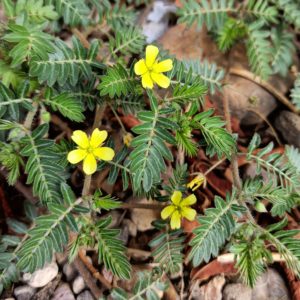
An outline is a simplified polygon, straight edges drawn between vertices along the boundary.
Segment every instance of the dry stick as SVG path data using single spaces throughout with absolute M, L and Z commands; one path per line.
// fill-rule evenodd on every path
M 232 154 L 231 161 L 231 166 L 233 178 L 233 183 L 236 188 L 237 188 L 238 192 L 238 201 L 240 204 L 246 208 L 246 212 L 247 216 L 252 223 L 256 224 L 256 222 L 251 213 L 248 207 L 244 201 L 242 200 L 244 199 L 239 199 L 240 194 L 242 187 L 242 182 L 239 174 L 239 170 L 237 156 L 235 152 Z M 226 123 L 226 128 L 228 132 L 232 134 L 231 117 L 229 105 L 228 95 L 227 93 L 223 93 L 222 101 L 223 103 L 224 115 Z M 231 64 L 230 53 L 229 51 L 228 56 L 227 73 L 225 78 L 225 82 L 228 81 L 230 66 Z
M 86 175 L 84 181 L 84 183 L 82 191 L 82 197 L 89 195 L 90 186 L 91 184 L 91 180 L 92 176 L 90 175 Z
M 283 104 L 287 107 L 293 112 L 299 114 L 299 110 L 290 102 L 288 98 L 287 98 L 280 92 L 270 84 L 259 77 L 255 75 L 249 71 L 235 68 L 230 68 L 229 70 L 229 74 L 239 76 L 254 82 L 262 87 L 273 95 Z
M 254 113 L 260 117 L 269 127 L 271 129 L 276 140 L 279 145 L 283 145 L 282 144 L 279 137 L 276 132 L 274 128 L 270 122 L 269 122 L 265 116 L 264 116 L 259 112 L 254 109 L 247 109 L 250 111 Z
M 91 291 L 96 299 L 99 299 L 102 294 L 102 292 L 98 287 L 95 282 L 94 283 L 93 277 L 82 261 L 81 258 L 76 258 L 74 261 L 74 265 L 81 275 L 83 277 L 84 281 Z
M 38 108 L 38 105 L 35 101 L 32 105 L 33 107 L 34 108 L 27 113 L 27 114 L 23 125 L 26 129 L 31 130 L 31 127 L 36 113 Z
M 226 128 L 229 133 L 232 134 L 231 119 L 230 111 L 229 107 L 229 103 L 227 93 L 223 93 L 223 95 L 222 99 L 223 103 L 224 115 L 226 123 Z M 233 181 L 234 185 L 240 190 L 242 186 L 238 168 L 238 164 L 237 159 L 235 153 L 232 155 L 232 159 L 231 161 L 232 165 Z
M 112 285 L 106 280 L 104 276 L 100 274 L 96 268 L 94 268 L 93 264 L 90 263 L 85 254 L 83 250 L 79 250 L 79 251 L 78 255 L 81 260 L 89 271 L 92 273 L 93 277 L 94 277 L 102 283 L 107 289 L 111 289 L 112 287 Z
M 217 261 L 224 264 L 229 263 L 231 263 L 236 262 L 235 255 L 236 254 L 230 253 L 225 253 L 227 254 L 223 254 L 217 257 Z M 285 259 L 278 253 L 273 253 L 271 254 L 274 262 L 285 262 Z

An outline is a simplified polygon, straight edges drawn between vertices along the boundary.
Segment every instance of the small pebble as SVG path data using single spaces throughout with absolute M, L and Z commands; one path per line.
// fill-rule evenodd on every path
M 58 265 L 54 262 L 45 265 L 44 268 L 36 270 L 33 274 L 25 273 L 23 276 L 23 281 L 27 282 L 28 285 L 34 288 L 38 288 L 42 287 L 46 285 L 56 277 L 58 273 Z
M 86 290 L 85 291 L 81 293 L 77 296 L 76 300 L 94 300 L 94 298 L 90 291 Z
M 24 286 L 19 286 L 14 289 L 14 295 L 16 296 L 17 300 L 30 300 L 35 293 L 36 289 L 33 288 L 27 285 L 22 285 Z
M 84 290 L 85 286 L 85 284 L 84 280 L 82 276 L 77 276 L 73 282 L 72 287 L 73 291 L 75 294 L 79 294 L 80 292 Z
M 73 264 L 66 263 L 63 267 L 63 272 L 66 277 L 66 281 L 68 282 L 72 281 L 75 277 L 77 272 L 76 269 Z
M 51 300 L 75 300 L 75 298 L 70 288 L 69 284 L 65 283 L 64 283 L 58 287 L 55 292 Z

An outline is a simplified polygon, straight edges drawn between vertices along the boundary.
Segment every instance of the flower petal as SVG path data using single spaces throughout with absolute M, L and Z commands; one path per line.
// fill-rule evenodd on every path
M 147 65 L 146 67 L 145 59 L 143 59 L 139 60 L 139 61 L 135 63 L 134 67 L 134 71 L 136 75 L 141 75 L 147 72 L 148 70 Z
M 164 60 L 158 63 L 155 63 L 153 66 L 153 71 L 157 73 L 160 73 L 170 71 L 173 67 L 173 63 L 171 59 L 168 59 Z
M 90 139 L 90 145 L 92 148 L 96 148 L 100 146 L 106 139 L 108 134 L 106 130 L 104 130 L 100 131 L 97 127 L 93 132 Z
M 149 72 L 146 72 L 146 73 L 142 75 L 142 85 L 145 89 L 146 88 L 152 89 L 153 87 L 153 80 L 152 80 Z
M 70 163 L 75 164 L 76 164 L 81 161 L 86 157 L 87 153 L 85 150 L 79 149 L 75 149 L 77 150 L 70 151 L 68 154 L 67 159 Z
M 154 63 L 156 60 L 157 56 L 159 52 L 159 50 L 156 46 L 150 45 L 149 44 L 146 48 L 146 65 L 148 68 L 152 67 Z
M 170 79 L 166 76 L 164 74 L 160 73 L 151 72 L 151 76 L 152 80 L 156 83 L 161 87 L 164 88 L 168 88 L 170 84 Z
M 97 163 L 95 158 L 93 154 L 88 154 L 85 158 L 83 162 L 83 170 L 85 174 L 89 175 L 94 174 L 97 168 Z
M 100 147 L 93 150 L 94 157 L 95 156 L 99 159 L 106 161 L 111 161 L 113 158 L 115 154 L 114 150 L 112 148 L 106 147 Z
M 78 146 L 84 149 L 87 149 L 89 146 L 89 140 L 85 132 L 84 132 L 80 130 L 75 130 L 72 135 L 71 138 Z
M 175 211 L 174 212 L 171 217 L 171 221 L 170 224 L 172 229 L 179 229 L 181 225 L 181 217 L 178 211 L 177 210 Z
M 195 204 L 197 201 L 197 199 L 195 195 L 193 194 L 191 194 L 180 202 L 180 206 L 189 206 Z
M 170 205 L 166 207 L 161 211 L 161 215 L 162 219 L 167 219 L 170 215 L 174 214 L 173 213 L 176 209 L 177 208 L 173 205 Z
M 197 211 L 189 207 L 183 207 L 181 213 L 182 217 L 186 218 L 187 220 L 192 221 L 195 219 L 197 213 L 195 212 Z
M 171 196 L 171 200 L 175 205 L 179 205 L 180 202 L 182 198 L 182 193 L 179 191 L 174 191 L 173 195 Z

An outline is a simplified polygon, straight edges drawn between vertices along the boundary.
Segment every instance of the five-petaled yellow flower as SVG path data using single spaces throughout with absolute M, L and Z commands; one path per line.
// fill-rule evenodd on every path
M 184 218 L 189 219 L 187 220 L 192 221 L 195 219 L 196 215 L 196 210 L 193 209 L 188 206 L 190 206 L 196 203 L 197 200 L 195 195 L 193 194 L 189 196 L 186 198 L 182 199 L 182 193 L 179 191 L 175 191 L 172 196 L 171 198 L 172 204 L 166 207 L 161 211 L 161 215 L 162 219 L 166 219 L 171 216 L 171 220 L 170 225 L 172 229 L 179 229 L 181 226 L 181 219 Z
M 134 70 L 137 75 L 141 75 L 142 79 L 142 85 L 144 88 L 148 88 L 152 89 L 155 82 L 157 84 L 163 88 L 168 88 L 170 84 L 170 79 L 162 73 L 169 71 L 173 68 L 172 60 L 168 59 L 158 62 L 157 55 L 158 57 L 159 49 L 155 46 L 149 44 L 146 48 L 146 54 L 145 58 L 138 61 L 134 66 Z
M 205 187 L 206 181 L 206 179 L 204 175 L 200 173 L 199 173 L 195 178 L 190 181 L 187 185 L 188 188 L 192 189 L 192 191 L 195 191 L 197 189 L 204 183 L 204 187 Z
M 97 163 L 96 159 L 105 160 L 103 161 L 108 161 L 112 160 L 115 154 L 114 150 L 108 147 L 101 147 L 103 143 L 106 139 L 108 134 L 105 130 L 100 131 L 99 129 L 95 129 L 92 133 L 91 137 L 88 137 L 86 133 L 80 130 L 74 131 L 71 137 L 74 142 L 78 145 L 78 148 L 69 152 L 67 158 L 70 163 L 75 164 L 83 160 L 83 170 L 85 174 L 90 175 L 96 171 L 97 167 Z

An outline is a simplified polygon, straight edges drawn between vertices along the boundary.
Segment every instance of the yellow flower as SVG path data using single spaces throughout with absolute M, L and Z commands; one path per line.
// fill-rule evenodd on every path
M 188 188 L 192 189 L 192 191 L 195 191 L 197 189 L 204 183 L 205 186 L 206 180 L 206 179 L 204 175 L 200 173 L 194 178 L 194 179 L 190 181 L 187 185 Z
M 172 229 L 179 229 L 181 226 L 181 219 L 184 218 L 189 219 L 187 220 L 192 221 L 195 219 L 196 215 L 196 210 L 193 209 L 188 206 L 190 206 L 196 203 L 197 200 L 195 195 L 193 194 L 184 199 L 182 199 L 182 193 L 179 191 L 175 191 L 172 196 L 171 198 L 172 204 L 166 207 L 161 211 L 161 215 L 162 219 L 166 219 L 171 216 L 171 220 L 170 224 Z
M 80 130 L 74 131 L 71 137 L 74 142 L 78 145 L 78 148 L 69 152 L 67 158 L 70 163 L 75 164 L 83 160 L 83 170 L 85 174 L 90 175 L 94 173 L 97 168 L 97 164 L 96 159 L 105 160 L 103 161 L 108 161 L 112 160 L 115 154 L 114 150 L 108 147 L 101 147 L 103 143 L 107 137 L 107 131 L 103 130 L 95 129 L 92 133 L 91 137 L 88 137 L 86 133 Z
M 158 57 L 159 49 L 155 46 L 149 44 L 146 48 L 146 55 L 145 59 L 140 59 L 134 66 L 134 70 L 137 75 L 141 75 L 142 79 L 142 85 L 144 88 L 148 88 L 152 89 L 155 82 L 157 84 L 163 88 L 168 88 L 170 84 L 170 79 L 161 73 L 169 71 L 173 68 L 172 60 L 168 59 L 158 62 L 157 55 Z

